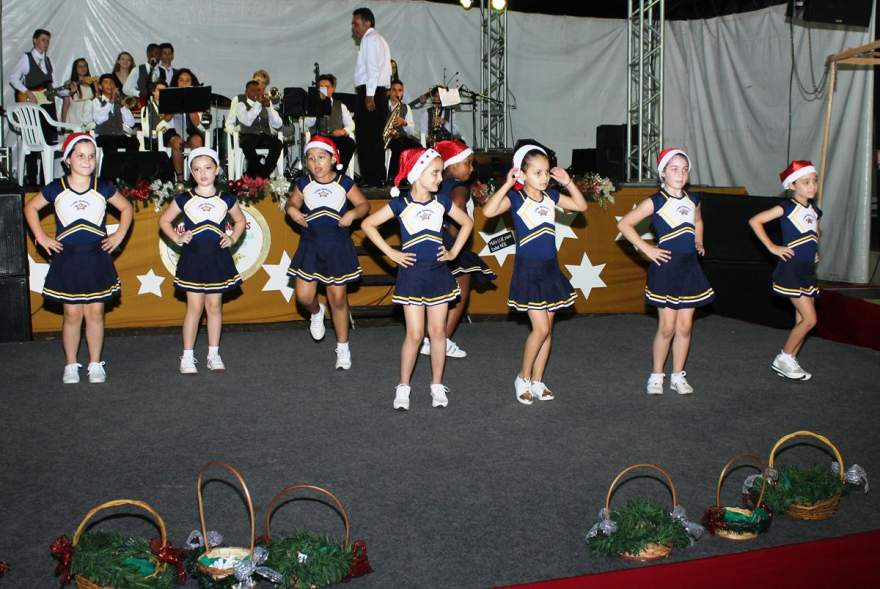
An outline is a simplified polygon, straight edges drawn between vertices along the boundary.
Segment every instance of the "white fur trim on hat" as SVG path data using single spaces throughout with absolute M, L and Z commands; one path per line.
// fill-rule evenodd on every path
M 463 161 L 468 157 L 473 154 L 473 150 L 469 147 L 468 147 L 457 154 L 444 161 L 443 168 L 445 169 L 450 166 Z
M 677 155 L 683 156 L 688 162 L 689 171 L 693 172 L 691 161 L 687 153 L 680 149 L 671 149 L 662 156 L 658 161 L 657 170 L 658 176 L 662 177 L 663 171 L 671 159 Z
M 204 146 L 192 150 L 189 155 L 187 165 L 191 168 L 193 162 L 197 157 L 204 156 L 208 156 L 215 162 L 218 167 L 221 165 L 218 153 L 212 149 Z
M 419 157 L 407 174 L 407 179 L 410 184 L 414 184 L 431 161 L 436 158 L 442 158 L 440 153 L 433 149 L 429 148 Z
M 810 165 L 798 169 L 785 178 L 782 184 L 783 188 L 787 190 L 791 188 L 791 184 L 806 175 L 810 173 L 818 173 L 815 167 Z
M 547 153 L 544 149 L 539 146 L 531 144 L 528 144 L 521 147 L 514 153 L 513 160 L 513 167 L 518 169 L 522 167 L 522 163 L 525 156 L 528 152 L 536 150 L 539 151 L 545 155 L 547 155 Z

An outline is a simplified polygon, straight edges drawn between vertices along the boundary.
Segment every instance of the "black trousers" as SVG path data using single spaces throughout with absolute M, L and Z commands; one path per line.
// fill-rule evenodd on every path
M 29 184 L 29 179 L 33 180 L 33 185 L 42 185 L 44 181 L 41 174 L 38 178 L 37 167 L 37 163 L 40 159 L 40 152 L 27 154 L 25 162 L 25 183 Z M 47 145 L 52 145 L 58 143 L 58 137 L 57 128 L 47 122 L 41 115 L 40 118 L 41 128 Z M 59 120 L 56 113 L 56 107 L 53 101 L 39 106 L 53 119 Z
M 239 143 L 247 161 L 247 167 L 244 174 L 252 178 L 262 178 L 267 179 L 277 164 L 278 159 L 283 147 L 282 143 L 276 135 L 253 134 L 241 134 Z M 260 157 L 256 152 L 257 149 L 268 149 L 269 151 L 264 163 L 262 163 Z
M 394 139 L 389 142 L 390 157 L 388 169 L 388 180 L 392 183 L 399 169 L 399 164 L 400 154 L 405 150 L 411 148 L 421 147 L 421 143 L 411 136 L 403 135 Z
M 330 139 L 334 141 L 339 151 L 341 160 L 342 168 L 341 170 L 344 174 L 347 169 L 355 150 L 356 146 L 355 140 L 348 136 L 343 136 L 337 137 L 331 136 Z
M 138 158 L 139 144 L 136 138 L 124 135 L 99 135 L 96 139 L 97 145 L 103 149 L 103 160 L 100 178 L 114 181 L 119 177 L 131 184 L 137 180 L 138 172 Z M 120 149 L 124 150 L 124 153 L 120 153 Z
M 368 112 L 365 105 L 366 91 L 365 86 L 357 86 L 357 99 L 354 115 L 356 126 L 356 137 L 361 178 L 362 183 L 376 185 L 384 185 L 386 174 L 384 163 L 384 152 L 382 140 L 382 131 L 389 113 L 387 93 L 387 89 L 383 87 L 377 87 L 374 98 L 376 109 Z

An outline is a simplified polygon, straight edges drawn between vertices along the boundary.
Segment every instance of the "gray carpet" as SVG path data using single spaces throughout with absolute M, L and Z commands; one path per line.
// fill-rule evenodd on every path
M 714 499 L 714 485 L 721 466 L 733 454 L 750 450 L 765 455 L 778 437 L 796 429 L 812 429 L 836 441 L 846 461 L 862 464 L 871 476 L 880 474 L 877 425 L 880 414 L 880 352 L 811 338 L 800 359 L 815 376 L 809 383 L 783 382 L 767 368 L 786 333 L 711 315 L 697 321 L 688 372 L 697 395 L 650 398 L 643 393 L 656 321 L 648 316 L 580 316 L 559 320 L 548 380 L 558 400 L 529 407 L 516 403 L 511 389 L 528 326 L 510 320 L 463 325 L 456 339 L 470 356 L 447 363 L 448 409 L 431 409 L 427 360 L 417 365 L 410 412 L 391 410 L 402 330 L 398 325 L 361 327 L 352 334 L 353 370 L 334 372 L 333 334 L 315 345 L 302 325 L 228 329 L 221 346 L 228 372 L 183 377 L 176 372 L 181 340 L 175 331 L 111 334 L 106 340 L 107 384 L 61 385 L 63 358 L 58 339 L 3 345 L 2 474 L 0 489 L 0 558 L 13 566 L 0 586 L 55 587 L 48 547 L 55 535 L 71 532 L 92 505 L 125 496 L 148 501 L 165 517 L 172 540 L 179 545 L 198 524 L 194 486 L 197 469 L 209 459 L 222 459 L 241 469 L 255 500 L 260 535 L 265 505 L 280 487 L 298 481 L 314 482 L 336 492 L 350 509 L 353 537 L 366 539 L 375 573 L 350 583 L 350 587 L 482 587 L 583 574 L 636 565 L 590 557 L 583 540 L 617 471 L 634 462 L 657 462 L 672 474 L 682 503 L 695 520 Z M 830 521 L 806 523 L 779 517 L 769 533 L 753 543 L 734 543 L 710 537 L 670 558 L 674 561 L 834 536 L 880 527 L 880 498 L 876 492 L 845 496 L 840 512 Z M 233 490 L 216 482 L 206 487 L 208 528 L 220 530 L 234 545 L 246 541 L 246 514 Z M 295 526 L 341 534 L 340 519 L 329 509 L 310 501 L 294 501 L 275 513 L 273 531 L 281 534 Z M 655 479 L 638 478 L 622 486 L 614 505 L 637 495 L 667 503 L 669 494 Z M 815 448 L 800 445 L 782 454 L 784 462 L 826 462 L 831 459 Z M 137 519 L 115 518 L 101 525 L 141 535 L 155 532 Z M 744 469 L 724 487 L 728 504 L 735 500 Z M 196 354 L 204 361 L 205 337 L 201 335 Z

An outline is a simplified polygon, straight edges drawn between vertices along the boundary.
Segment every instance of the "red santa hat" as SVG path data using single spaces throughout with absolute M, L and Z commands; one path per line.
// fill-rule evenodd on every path
M 443 140 L 437 142 L 434 148 L 440 154 L 444 161 L 443 167 L 445 169 L 454 164 L 465 161 L 467 157 L 473 154 L 473 150 L 460 140 Z
M 316 148 L 324 150 L 330 153 L 335 158 L 336 162 L 335 168 L 338 170 L 342 170 L 341 158 L 337 147 L 334 141 L 327 137 L 317 135 L 312 137 L 310 141 L 305 145 L 304 151 L 307 153 L 309 149 Z
M 790 189 L 793 182 L 810 173 L 817 173 L 816 169 L 810 160 L 793 160 L 788 167 L 779 174 L 780 180 L 784 189 Z
M 658 176 L 662 177 L 663 171 L 671 159 L 677 155 L 680 155 L 686 159 L 690 170 L 693 168 L 689 156 L 682 149 L 675 147 L 669 147 L 664 149 L 658 154 L 657 161 L 657 170 Z
M 97 145 L 93 136 L 88 133 L 80 132 L 70 134 L 66 137 L 62 145 L 62 160 L 67 159 L 76 144 L 82 141 L 88 141 L 92 143 L 97 151 Z
M 400 195 L 399 184 L 405 177 L 410 184 L 415 183 L 430 162 L 436 158 L 442 158 L 441 154 L 435 150 L 430 148 L 426 149 L 422 148 L 412 148 L 403 151 L 400 156 L 399 169 L 394 181 L 394 185 L 390 192 L 392 197 L 396 197 Z

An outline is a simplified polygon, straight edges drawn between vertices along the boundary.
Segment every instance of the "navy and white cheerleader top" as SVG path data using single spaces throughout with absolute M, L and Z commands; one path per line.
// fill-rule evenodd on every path
M 556 189 L 548 188 L 542 192 L 542 197 L 540 201 L 535 200 L 528 196 L 524 189 L 518 191 L 514 190 L 509 191 L 507 195 L 510 202 L 510 208 L 517 240 L 516 256 L 523 259 L 544 260 L 556 259 L 557 251 L 555 235 L 555 213 L 560 194 Z
M 700 203 L 700 196 L 682 191 L 681 197 L 676 197 L 661 188 L 660 192 L 650 196 L 654 209 L 652 217 L 652 222 L 655 232 L 657 246 L 675 253 L 695 253 L 695 224 L 696 210 Z
M 67 178 L 61 178 L 50 183 L 41 190 L 41 194 L 54 208 L 56 220 L 56 230 L 55 239 L 65 244 L 87 244 L 100 241 L 107 236 L 105 223 L 106 203 L 116 192 L 116 186 L 111 182 L 94 178 L 86 191 L 80 193 L 68 185 Z
M 302 238 L 317 238 L 342 234 L 348 235 L 348 228 L 340 228 L 338 224 L 344 214 L 349 210 L 348 193 L 354 185 L 354 181 L 346 175 L 338 173 L 333 180 L 327 183 L 320 183 L 309 174 L 301 177 L 297 181 L 297 186 L 303 196 L 302 212 L 308 225 L 302 229 Z
M 401 236 L 401 250 L 407 253 L 416 253 L 416 262 L 437 262 L 439 247 L 443 245 L 442 230 L 445 218 L 452 206 L 452 201 L 448 196 L 439 193 L 433 194 L 431 199 L 423 203 L 414 201 L 410 192 L 390 200 L 389 205 L 393 213 L 399 220 Z
M 183 213 L 184 225 L 185 229 L 192 232 L 193 240 L 210 240 L 217 241 L 226 235 L 226 218 L 229 211 L 237 202 L 236 197 L 228 193 L 221 193 L 209 197 L 201 196 L 191 190 L 185 193 L 177 194 L 174 198 L 175 202 Z
M 794 253 L 792 260 L 814 262 L 818 247 L 818 222 L 823 213 L 810 202 L 805 207 L 793 199 L 789 199 L 780 204 L 784 213 L 780 221 L 782 231 L 783 245 L 792 249 Z

